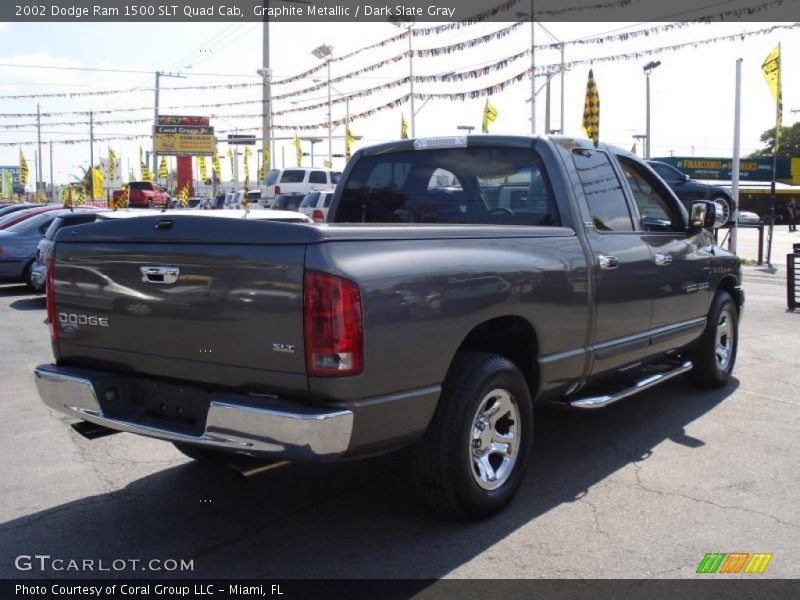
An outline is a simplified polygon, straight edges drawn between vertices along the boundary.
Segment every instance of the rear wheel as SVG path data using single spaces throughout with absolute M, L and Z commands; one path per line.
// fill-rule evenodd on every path
M 531 398 L 525 378 L 516 366 L 506 358 L 497 354 L 465 353 L 456 357 L 446 379 L 436 412 L 427 432 L 415 448 L 412 473 L 418 494 L 433 509 L 446 515 L 472 519 L 487 517 L 500 511 L 510 502 L 520 486 L 530 455 L 533 419 Z
M 738 344 L 738 308 L 729 294 L 721 290 L 716 296 L 712 304 L 705 331 L 696 347 L 691 351 L 690 356 L 693 363 L 693 368 L 687 375 L 690 381 L 699 387 L 708 388 L 718 388 L 726 384 L 730 378 L 736 360 Z

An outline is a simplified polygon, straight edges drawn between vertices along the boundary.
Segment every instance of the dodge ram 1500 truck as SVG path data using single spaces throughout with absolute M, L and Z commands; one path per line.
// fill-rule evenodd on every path
M 123 431 L 170 441 L 191 458 L 207 461 L 228 453 L 281 461 L 351 459 L 411 446 L 413 480 L 422 498 L 441 512 L 471 519 L 496 513 L 511 500 L 525 473 L 532 447 L 534 404 L 551 403 L 580 410 L 600 408 L 682 374 L 701 387 L 723 386 L 730 378 L 737 352 L 737 328 L 744 302 L 738 258 L 715 245 L 711 230 L 718 216 L 713 203 L 699 202 L 688 212 L 648 164 L 623 150 L 578 139 L 486 136 L 401 140 L 356 151 L 338 184 L 327 224 L 309 225 L 171 214 L 89 224 L 59 232 L 48 272 L 47 307 L 55 361 L 34 370 L 39 393 L 47 406 L 84 422 L 75 427 L 89 437 Z

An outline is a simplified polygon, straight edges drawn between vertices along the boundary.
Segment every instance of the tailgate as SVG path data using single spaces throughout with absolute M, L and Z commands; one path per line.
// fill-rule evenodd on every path
M 89 225 L 78 233 L 60 235 L 56 241 L 55 298 L 59 337 L 58 352 L 61 363 L 109 362 L 120 368 L 146 374 L 161 375 L 193 373 L 192 380 L 222 385 L 251 385 L 257 388 L 286 379 L 286 374 L 305 375 L 302 289 L 305 248 L 311 234 L 301 225 L 215 218 L 173 216 L 133 218 Z M 276 372 L 282 376 L 270 378 Z

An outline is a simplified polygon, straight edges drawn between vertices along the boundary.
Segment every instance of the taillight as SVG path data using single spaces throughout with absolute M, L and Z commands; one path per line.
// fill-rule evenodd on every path
M 57 343 L 58 339 L 57 320 L 54 296 L 54 277 L 55 265 L 54 261 L 51 257 L 47 262 L 46 279 L 46 302 L 47 316 L 50 328 L 51 340 Z
M 280 186 L 276 185 L 275 184 L 274 191 L 274 196 L 276 196 L 276 197 L 281 194 L 281 190 Z
M 315 222 L 323 222 L 324 220 L 324 214 L 322 210 L 316 209 L 312 212 L 312 217 Z
M 304 305 L 306 362 L 308 374 L 313 376 L 339 377 L 359 374 L 362 370 L 363 362 L 363 340 L 361 307 L 359 290 L 357 285 L 341 278 L 324 273 L 307 271 L 304 278 Z

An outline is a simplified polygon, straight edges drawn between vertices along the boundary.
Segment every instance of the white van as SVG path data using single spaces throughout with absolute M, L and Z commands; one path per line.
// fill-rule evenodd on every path
M 341 172 L 328 169 L 312 167 L 293 167 L 295 168 L 274 169 L 267 172 L 261 196 L 261 204 L 270 207 L 276 196 L 283 194 L 300 194 L 305 195 L 310 192 L 334 188 L 338 182 Z

